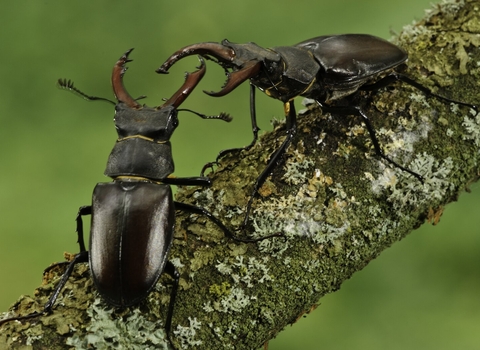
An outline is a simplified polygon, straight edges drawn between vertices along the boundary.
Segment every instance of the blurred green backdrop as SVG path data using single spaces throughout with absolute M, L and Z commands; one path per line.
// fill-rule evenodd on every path
M 85 93 L 112 98 L 109 78 L 113 64 L 127 48 L 136 47 L 125 82 L 133 96 L 148 95 L 147 105 L 160 105 L 162 97 L 169 97 L 183 81 L 183 73 L 197 65 L 196 58 L 191 58 L 175 66 L 169 76 L 159 76 L 153 72 L 171 52 L 187 44 L 204 41 L 218 41 L 227 38 L 235 42 L 253 41 L 262 46 L 288 45 L 319 35 L 351 32 L 368 33 L 387 38 L 404 25 L 422 17 L 431 0 L 362 0 L 234 1 L 150 1 L 122 3 L 114 1 L 46 1 L 32 2 L 14 1 L 2 3 L 0 40 L 2 48 L 0 71 L 0 163 L 4 169 L 0 172 L 0 311 L 4 311 L 21 294 L 31 294 L 41 280 L 42 270 L 52 262 L 62 260 L 64 251 L 77 252 L 74 218 L 79 206 L 90 203 L 91 193 L 96 182 L 109 181 L 102 174 L 115 137 L 112 106 L 106 103 L 85 101 L 54 86 L 57 78 L 71 78 Z M 471 193 L 462 195 L 459 202 L 448 206 L 439 225 L 435 227 L 426 225 L 390 249 L 342 286 L 340 291 L 324 298 L 317 310 L 270 342 L 270 350 L 301 349 L 480 349 L 480 243 L 479 186 L 474 184 Z M 247 84 L 227 97 L 215 99 L 201 93 L 201 89 L 216 90 L 224 81 L 222 69 L 213 64 L 208 64 L 209 73 L 184 106 L 206 113 L 231 112 L 236 119 L 230 125 L 215 121 L 202 121 L 188 113 L 180 115 L 180 126 L 172 139 L 178 176 L 195 176 L 205 162 L 213 160 L 219 150 L 246 144 L 250 141 Z M 261 129 L 270 130 L 269 120 L 274 116 L 282 117 L 281 103 L 259 94 L 257 100 Z

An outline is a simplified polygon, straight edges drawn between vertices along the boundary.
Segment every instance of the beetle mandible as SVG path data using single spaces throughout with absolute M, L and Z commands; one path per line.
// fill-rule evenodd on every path
M 114 307 L 124 307 L 134 305 L 146 298 L 164 271 L 168 272 L 174 279 L 165 325 L 167 336 L 169 340 L 174 306 L 180 276 L 172 263 L 167 260 L 174 233 L 175 210 L 179 209 L 206 216 L 228 236 L 238 241 L 249 243 L 280 235 L 276 234 L 255 239 L 237 237 L 217 218 L 203 208 L 173 200 L 170 185 L 201 186 L 211 186 L 211 179 L 202 176 L 182 178 L 170 177 L 174 170 L 170 139 L 178 124 L 177 110 L 180 105 L 185 100 L 205 74 L 206 68 L 204 61 L 200 56 L 201 65 L 196 72 L 186 75 L 185 82 L 177 92 L 161 106 L 152 108 L 139 104 L 124 88 L 123 79 L 129 55 L 133 49 L 129 49 L 115 64 L 112 75 L 112 84 L 117 103 L 104 98 L 89 96 L 74 87 L 71 81 L 59 79 L 60 87 L 76 92 L 88 100 L 104 100 L 115 104 L 115 122 L 118 138 L 108 160 L 105 175 L 112 178 L 113 182 L 97 184 L 93 192 L 92 205 L 80 207 L 76 219 L 78 240 L 80 251 L 70 263 L 43 310 L 28 315 L 0 320 L 0 325 L 13 320 L 23 320 L 50 313 L 57 298 L 77 263 L 88 261 L 95 286 L 102 298 Z M 84 243 L 82 218 L 86 215 L 91 215 L 91 230 L 88 252 Z M 230 121 L 231 117 L 223 113 L 217 116 L 208 116 L 188 110 L 205 119 L 217 119 Z
M 175 62 L 189 55 L 198 54 L 216 61 L 224 68 L 227 74 L 227 82 L 220 92 L 205 92 L 212 96 L 225 96 L 246 80 L 250 80 L 250 108 L 252 128 L 254 137 L 247 149 L 255 144 L 258 134 L 255 109 L 255 86 L 271 97 L 283 101 L 286 118 L 286 139 L 272 156 L 269 162 L 257 179 L 247 205 L 242 228 L 246 225 L 254 198 L 262 185 L 274 168 L 278 164 L 296 132 L 296 113 L 293 99 L 298 96 L 314 99 L 324 112 L 357 116 L 364 122 L 377 155 L 396 167 L 423 181 L 421 175 L 399 164 L 384 153 L 377 138 L 375 130 L 368 117 L 359 106 L 347 105 L 340 106 L 332 104 L 361 90 L 376 90 L 397 81 L 406 83 L 433 97 L 448 103 L 454 103 L 472 108 L 477 112 L 477 107 L 471 104 L 455 100 L 433 93 L 430 89 L 402 74 L 393 70 L 407 61 L 408 56 L 403 49 L 381 38 L 364 34 L 344 34 L 321 36 L 304 41 L 292 46 L 282 46 L 265 49 L 252 42 L 244 44 L 232 43 L 225 39 L 221 43 L 209 42 L 199 43 L 187 46 L 175 52 L 157 69 L 157 73 L 166 73 Z M 221 151 L 217 160 L 231 150 Z

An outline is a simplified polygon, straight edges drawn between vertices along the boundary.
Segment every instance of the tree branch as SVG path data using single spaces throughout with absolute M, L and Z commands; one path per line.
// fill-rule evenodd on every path
M 323 295 L 339 289 L 341 283 L 363 268 L 382 251 L 428 220 L 435 223 L 447 203 L 454 200 L 479 174 L 480 119 L 469 108 L 446 104 L 404 84 L 397 83 L 394 87 L 358 96 L 356 101 L 371 119 L 384 151 L 397 162 L 422 175 L 426 179 L 423 184 L 405 172 L 391 167 L 375 155 L 367 131 L 356 118 L 323 114 L 314 108 L 299 116 L 298 132 L 282 163 L 262 187 L 260 198 L 255 201 L 248 231 L 241 234 L 258 237 L 277 232 L 284 232 L 288 239 L 275 238 L 252 244 L 237 243 L 226 237 L 206 218 L 178 212 L 175 238 L 170 257 L 182 274 L 173 319 L 173 340 L 177 348 L 220 349 L 257 349 L 305 312 L 312 310 Z M 15 350 L 32 343 L 34 349 L 86 349 L 88 343 L 94 348 L 117 348 L 142 349 L 167 347 L 163 327 L 170 295 L 171 279 L 163 275 L 156 288 L 140 306 L 121 310 L 113 309 L 102 301 L 95 290 L 86 264 L 79 264 L 60 296 L 52 314 L 22 322 L 10 322 L 1 327 L 0 342 Z M 480 2 L 466 0 L 438 5 L 418 24 L 407 26 L 395 42 L 410 53 L 406 74 L 440 94 L 462 101 L 480 104 L 478 91 L 480 51 L 480 14 L 474 9 Z M 253 183 L 285 136 L 284 124 L 279 124 L 275 130 L 264 135 L 252 150 L 228 155 L 211 175 L 214 185 L 208 189 L 187 189 L 179 191 L 177 200 L 205 207 L 233 229 L 239 226 Z M 25 315 L 42 309 L 64 270 L 60 267 L 51 270 L 33 297 L 23 297 L 10 309 L 11 315 Z

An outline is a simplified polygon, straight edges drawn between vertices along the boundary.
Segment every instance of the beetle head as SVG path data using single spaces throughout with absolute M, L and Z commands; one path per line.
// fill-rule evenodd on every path
M 193 90 L 204 75 L 206 70 L 206 66 L 204 60 L 200 58 L 200 66 L 196 72 L 186 74 L 185 81 L 183 85 L 161 106 L 152 108 L 139 104 L 126 90 L 123 84 L 123 76 L 127 69 L 125 64 L 132 61 L 127 57 L 133 49 L 130 49 L 117 61 L 114 67 L 112 75 L 112 84 L 114 93 L 118 101 L 116 108 L 115 122 L 118 134 L 120 139 L 136 137 L 145 137 L 153 140 L 157 142 L 165 142 L 169 139 L 178 124 L 177 109 L 186 99 Z
M 238 44 L 231 43 L 225 39 L 221 44 L 212 42 L 199 43 L 184 47 L 173 54 L 157 69 L 157 73 L 161 73 L 166 74 L 171 66 L 179 60 L 187 56 L 196 54 L 204 56 L 208 59 L 214 60 L 218 63 L 225 69 L 227 76 L 227 80 L 220 92 L 204 92 L 212 96 L 223 96 L 234 90 L 238 86 L 245 81 L 258 75 L 262 68 L 268 67 L 273 62 L 279 62 L 281 59 L 279 55 L 272 51 L 262 48 L 254 43 Z
M 131 61 L 127 58 L 131 50 L 129 50 L 117 61 L 113 70 L 112 79 L 113 90 L 118 102 L 115 107 L 115 116 L 114 120 L 118 138 L 116 143 L 109 156 L 105 173 L 108 176 L 115 178 L 119 176 L 138 176 L 150 179 L 161 180 L 174 172 L 174 165 L 171 151 L 170 138 L 178 125 L 178 107 L 182 104 L 205 74 L 206 67 L 202 58 L 199 70 L 187 75 L 184 84 L 164 104 L 158 107 L 149 107 L 138 103 L 126 90 L 123 84 L 123 76 L 126 70 L 125 64 Z

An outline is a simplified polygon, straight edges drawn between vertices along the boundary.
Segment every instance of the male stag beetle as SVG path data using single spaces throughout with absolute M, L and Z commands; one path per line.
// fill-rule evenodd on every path
M 254 139 L 247 149 L 255 144 L 258 131 L 255 110 L 255 86 L 271 97 L 283 101 L 286 118 L 286 139 L 271 158 L 268 164 L 256 181 L 252 194 L 247 205 L 243 226 L 246 225 L 253 201 L 258 190 L 277 164 L 296 133 L 296 115 L 293 99 L 299 95 L 315 100 L 324 112 L 336 113 L 342 115 L 353 115 L 359 117 L 365 124 L 377 155 L 393 165 L 423 181 L 422 176 L 399 164 L 384 154 L 378 140 L 373 126 L 366 115 L 359 106 L 348 104 L 337 105 L 332 104 L 361 90 L 376 90 L 397 81 L 402 81 L 420 90 L 428 96 L 432 96 L 445 102 L 454 103 L 472 108 L 476 110 L 476 106 L 432 93 L 430 89 L 404 75 L 393 70 L 407 60 L 406 52 L 392 43 L 374 36 L 362 34 L 343 34 L 318 37 L 304 41 L 292 46 L 283 46 L 266 49 L 253 43 L 237 44 L 224 40 L 220 43 L 207 42 L 190 45 L 179 50 L 170 56 L 156 72 L 161 73 L 168 73 L 169 68 L 177 61 L 189 55 L 198 54 L 216 61 L 225 69 L 228 79 L 220 92 L 205 92 L 212 96 L 224 96 L 232 91 L 243 82 L 249 79 L 251 84 L 250 97 L 251 120 Z M 217 160 L 223 155 L 230 150 L 220 152 Z
M 26 319 L 49 313 L 77 263 L 88 261 L 95 286 L 104 300 L 115 307 L 124 307 L 134 305 L 145 299 L 165 269 L 174 279 L 165 327 L 169 340 L 174 304 L 180 276 L 172 263 L 167 260 L 174 233 L 175 210 L 180 209 L 207 216 L 228 236 L 242 242 L 254 242 L 277 235 L 268 236 L 257 239 L 235 237 L 222 222 L 205 209 L 188 204 L 173 201 L 170 185 L 211 186 L 210 178 L 203 177 L 174 178 L 170 176 L 175 169 L 169 140 L 178 124 L 177 112 L 180 105 L 188 96 L 205 74 L 206 66 L 202 58 L 198 71 L 186 75 L 186 80 L 182 87 L 160 107 L 151 108 L 140 104 L 130 96 L 123 86 L 123 77 L 131 48 L 115 64 L 112 76 L 113 91 L 118 103 L 102 98 L 89 96 L 76 89 L 71 81 L 59 80 L 60 86 L 77 93 L 89 100 L 105 100 L 115 104 L 115 122 L 118 138 L 108 160 L 105 174 L 113 178 L 113 182 L 97 184 L 93 192 L 92 205 L 80 207 L 76 219 L 78 240 L 80 251 L 69 264 L 54 292 L 40 313 L 35 312 L 29 315 L 1 320 L 0 324 L 13 320 Z M 82 217 L 86 215 L 91 215 L 91 228 L 89 251 L 85 248 Z M 218 116 L 207 116 L 193 112 L 204 118 L 230 121 L 230 116 L 222 113 Z

